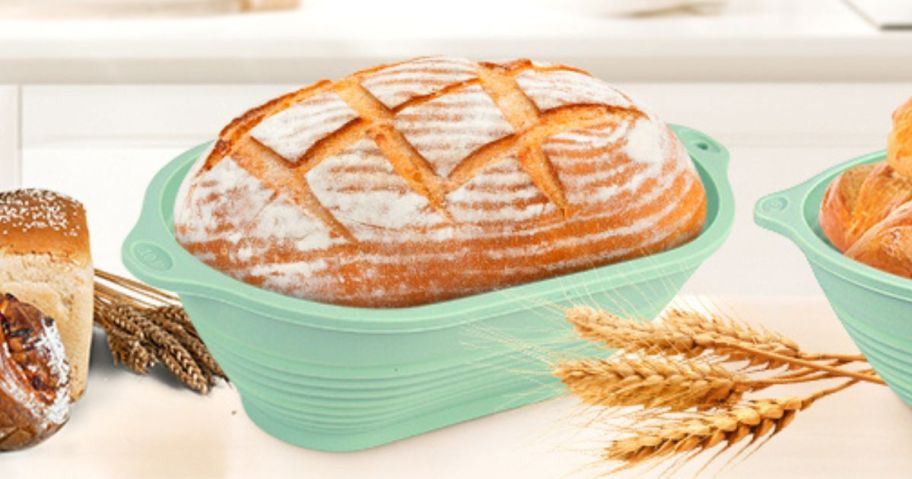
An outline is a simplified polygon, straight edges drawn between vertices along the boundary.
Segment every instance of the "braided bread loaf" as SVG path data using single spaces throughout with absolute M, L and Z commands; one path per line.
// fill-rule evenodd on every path
M 430 57 L 363 70 L 337 82 L 324 81 L 273 100 L 237 118 L 225 128 L 210 152 L 201 158 L 184 181 L 175 206 L 175 235 L 181 244 L 204 262 L 240 280 L 293 296 L 337 304 L 376 307 L 400 307 L 438 301 L 589 268 L 670 248 L 694 238 L 705 220 L 705 191 L 685 150 L 667 126 L 622 93 L 576 68 L 519 60 L 506 63 L 477 63 L 462 59 Z

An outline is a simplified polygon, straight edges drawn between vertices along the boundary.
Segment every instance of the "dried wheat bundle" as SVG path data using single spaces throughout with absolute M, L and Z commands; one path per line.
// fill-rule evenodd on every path
M 790 424 L 795 415 L 820 399 L 861 381 L 885 384 L 867 365 L 864 356 L 812 353 L 805 351 L 795 342 L 781 334 L 755 328 L 718 314 L 671 309 L 657 322 L 647 323 L 626 319 L 587 307 L 576 307 L 565 310 L 566 317 L 580 336 L 621 350 L 608 359 L 595 358 L 566 361 L 556 366 L 553 372 L 581 402 L 598 407 L 638 407 L 631 425 L 622 429 L 624 436 L 610 443 L 602 455 L 605 460 L 621 462 L 618 470 L 683 456 L 685 461 L 721 445 L 723 452 L 738 444 L 759 446 Z M 744 398 L 772 386 L 835 379 L 846 379 L 841 384 L 801 398 Z
M 225 375 L 202 341 L 176 297 L 138 282 L 96 269 L 95 300 L 95 323 L 106 331 L 108 344 L 115 362 L 123 364 L 138 374 L 145 374 L 152 365 L 160 363 L 170 370 L 181 382 L 194 391 L 206 394 L 217 378 L 226 379 Z

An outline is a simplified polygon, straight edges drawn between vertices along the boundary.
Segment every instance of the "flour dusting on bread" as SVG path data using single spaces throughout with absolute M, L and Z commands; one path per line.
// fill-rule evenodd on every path
M 450 85 L 477 78 L 476 64 L 469 60 L 460 58 L 429 57 L 418 59 L 380 69 L 365 75 L 361 84 L 375 97 L 389 108 L 394 108 L 415 97 L 427 95 L 437 92 Z
M 459 58 L 429 57 L 368 69 L 337 82 L 306 89 L 257 108 L 227 126 L 211 154 L 205 155 L 184 182 L 174 210 L 176 239 L 201 260 L 241 280 L 290 295 L 323 302 L 374 307 L 407 306 L 442 300 L 525 282 L 660 251 L 688 241 L 700 232 L 705 218 L 705 192 L 687 153 L 665 124 L 616 89 L 576 68 L 521 60 L 481 64 Z
M 259 123 L 251 132 L 251 136 L 294 163 L 319 140 L 356 118 L 357 114 L 336 93 L 324 93 L 283 110 Z
M 474 151 L 484 145 L 512 134 L 514 130 L 491 99 L 479 86 L 475 85 L 454 93 L 436 98 L 430 101 L 407 108 L 396 115 L 395 126 L 415 148 L 431 165 L 440 176 L 447 176 L 455 166 Z

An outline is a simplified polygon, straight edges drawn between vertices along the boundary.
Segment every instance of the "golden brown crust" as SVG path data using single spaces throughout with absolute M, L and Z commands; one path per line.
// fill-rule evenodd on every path
M 849 257 L 879 269 L 912 279 L 912 175 L 912 98 L 893 114 L 894 126 L 888 141 L 887 160 L 881 163 L 859 166 L 843 173 L 828 188 L 821 206 L 820 223 L 824 232 L 834 245 Z
M 867 164 L 857 166 L 838 176 L 827 189 L 823 199 L 820 216 L 820 224 L 824 233 L 834 246 L 841 251 L 845 251 L 851 244 L 847 236 L 847 232 L 860 189 L 865 180 L 876 165 Z
M 900 174 L 908 177 L 912 177 L 912 97 L 894 112 L 893 119 L 893 128 L 888 139 L 887 156 L 887 161 L 890 166 Z
M 631 217 L 647 217 L 666 206 L 662 201 L 656 201 L 635 210 L 590 220 L 568 222 L 551 231 L 506 239 L 454 240 L 431 249 L 425 243 L 406 244 L 394 249 L 378 243 L 348 243 L 317 253 L 304 254 L 281 245 L 263 245 L 268 251 L 257 260 L 289 263 L 310 261 L 316 258 L 339 258 L 327 275 L 345 278 L 359 278 L 358 281 L 339 281 L 332 303 L 352 306 L 375 307 L 404 307 L 460 297 L 467 293 L 451 294 L 430 291 L 421 285 L 458 282 L 466 291 L 477 292 L 524 283 L 656 253 L 690 241 L 698 235 L 705 221 L 706 206 L 704 193 L 700 181 L 688 181 L 685 174 L 677 182 L 670 194 L 681 199 L 674 211 L 656 225 L 655 229 L 672 228 L 679 232 L 658 243 L 649 243 L 649 232 L 614 237 L 582 245 L 569 245 L 546 254 L 528 257 L 518 261 L 514 258 L 491 259 L 484 256 L 483 252 L 532 247 L 578 236 L 589 235 L 625 226 Z M 420 270 L 412 269 L 407 255 L 398 263 L 373 265 L 363 259 L 376 256 L 396 257 L 404 251 L 419 254 L 435 254 L 440 258 L 422 262 Z M 190 252 L 200 256 L 235 247 L 231 242 L 217 240 L 208 242 L 184 245 Z M 368 291 L 399 284 L 412 285 L 405 293 L 377 298 L 368 295 Z M 547 266 L 582 258 L 598 258 L 601 252 L 630 250 L 609 259 L 599 259 L 552 269 Z M 234 262 L 214 263 L 216 269 L 243 269 L 254 265 L 253 259 L 251 263 Z M 263 276 L 248 276 L 244 281 L 261 287 L 267 278 Z M 464 256 L 456 267 L 448 257 L 462 251 Z M 556 223 L 563 219 L 559 212 L 544 222 Z M 373 269 L 372 278 L 364 278 L 363 270 Z M 503 273 L 519 267 L 531 270 Z
M 342 80 L 335 82 L 325 79 L 290 93 L 278 97 L 248 111 L 233 120 L 223 128 L 212 150 L 207 157 L 203 170 L 211 169 L 216 163 L 229 154 L 235 145 L 255 126 L 266 117 L 287 108 L 291 105 L 305 100 L 327 90 L 341 91 L 347 85 L 357 84 L 368 75 L 399 64 L 398 62 L 378 65 L 358 71 Z M 585 70 L 565 65 L 538 66 L 525 58 L 502 64 L 483 62 L 482 65 L 488 68 L 502 68 L 515 75 L 527 70 L 533 69 L 541 71 L 571 71 L 588 74 Z M 436 98 L 479 83 L 479 79 L 472 79 L 450 85 L 445 88 L 426 95 L 419 95 L 391 109 L 395 113 L 409 107 L 430 101 Z
M 884 219 L 894 210 L 912 198 L 912 179 L 899 174 L 887 163 L 883 162 L 873 168 L 860 187 L 850 220 L 846 235 L 849 244 L 854 244 L 865 232 Z
M 872 227 L 845 252 L 847 256 L 861 262 L 882 270 L 912 279 L 912 202 L 907 202 L 900 207 L 891 212 L 886 218 Z
M 184 247 L 209 264 L 247 282 L 294 296 L 346 305 L 393 308 L 428 303 L 594 267 L 667 249 L 696 237 L 705 222 L 706 196 L 701 182 L 675 135 L 661 122 L 639 109 L 629 98 L 570 66 L 537 64 L 529 60 L 481 64 L 455 59 L 425 62 L 419 60 L 364 70 L 337 82 L 318 84 L 256 108 L 227 127 L 200 172 L 188 179 L 175 211 L 175 236 Z M 308 215 L 297 219 L 287 204 Z M 260 126 L 273 120 L 269 137 Z M 305 132 L 306 140 L 287 138 Z
M 845 172 L 830 184 L 821 206 L 820 223 L 823 231 L 837 249 L 844 252 L 846 256 L 882 270 L 912 278 L 912 266 L 909 255 L 912 250 L 912 236 L 909 231 L 912 227 L 912 180 L 896 173 L 886 161 L 876 164 L 864 165 Z
M 91 261 L 89 246 L 89 236 L 84 208 L 78 201 L 51 191 L 32 189 L 0 192 L 0 254 L 49 254 L 66 259 L 80 265 L 89 265 Z

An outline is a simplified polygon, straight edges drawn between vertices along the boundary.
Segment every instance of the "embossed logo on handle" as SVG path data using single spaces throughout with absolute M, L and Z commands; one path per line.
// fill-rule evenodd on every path
M 783 197 L 774 197 L 768 199 L 762 203 L 761 207 L 764 212 L 771 213 L 782 211 L 788 206 L 788 200 Z
M 132 249 L 138 260 L 151 269 L 158 271 L 165 271 L 170 270 L 173 266 L 173 261 L 165 251 L 159 247 L 148 243 L 141 242 L 134 245 Z

